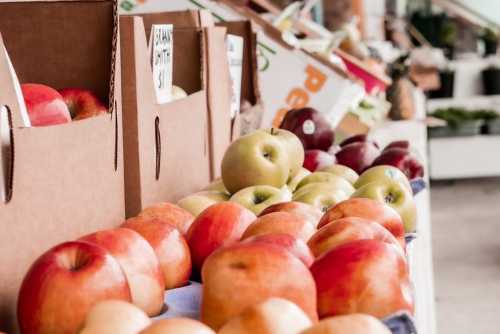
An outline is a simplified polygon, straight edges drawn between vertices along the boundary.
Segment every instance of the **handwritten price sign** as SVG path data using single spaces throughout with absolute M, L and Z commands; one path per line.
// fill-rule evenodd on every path
M 157 103 L 162 104 L 167 103 L 171 101 L 173 64 L 173 25 L 153 25 L 152 28 L 150 42 L 150 46 L 152 58 L 152 66 L 153 78 L 157 99 Z

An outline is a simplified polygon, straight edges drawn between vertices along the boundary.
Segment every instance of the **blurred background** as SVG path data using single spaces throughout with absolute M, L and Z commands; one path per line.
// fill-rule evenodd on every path
M 408 119 L 418 112 L 410 100 L 415 99 L 412 89 L 416 87 L 424 94 L 427 131 L 428 176 L 431 182 L 431 200 L 430 241 L 435 293 L 429 293 L 435 301 L 435 311 L 429 310 L 428 319 L 435 320 L 437 333 L 499 333 L 496 314 L 500 304 L 500 238 L 497 234 L 500 218 L 500 122 L 498 115 L 500 108 L 500 59 L 497 54 L 500 17 L 500 0 L 324 0 L 304 2 L 313 8 L 307 15 L 330 30 L 343 33 L 337 42 L 340 51 L 360 62 L 365 69 L 381 79 L 387 73 L 393 81 L 384 95 L 391 104 L 389 115 L 392 119 Z M 273 4 L 281 9 L 290 8 L 296 2 L 288 0 L 272 0 Z M 254 1 L 255 8 L 259 9 L 258 1 Z M 431 302 L 427 308 L 434 308 Z

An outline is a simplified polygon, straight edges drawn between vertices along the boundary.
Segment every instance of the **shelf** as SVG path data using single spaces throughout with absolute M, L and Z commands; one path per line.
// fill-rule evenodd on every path
M 435 309 L 434 284 L 432 254 L 431 222 L 430 207 L 430 190 L 425 190 L 416 196 L 418 215 L 418 222 L 417 227 L 418 236 L 409 246 L 408 253 L 410 272 L 415 291 L 416 306 L 415 309 L 415 318 L 418 331 L 425 334 L 436 334 Z M 423 162 L 427 165 L 428 158 L 427 145 L 427 132 L 425 122 L 417 120 L 408 121 L 387 122 L 372 131 L 371 137 L 378 141 L 383 146 L 395 140 L 409 140 L 414 148 L 422 158 Z M 425 100 L 417 100 L 419 110 L 422 110 Z

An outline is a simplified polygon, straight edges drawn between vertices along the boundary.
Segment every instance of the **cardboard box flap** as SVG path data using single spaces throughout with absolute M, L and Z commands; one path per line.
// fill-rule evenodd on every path
M 216 70 L 208 71 L 208 89 L 209 119 L 211 144 L 212 178 L 216 178 L 220 176 L 220 167 L 224 153 L 231 140 L 231 97 L 232 93 L 231 88 L 231 81 L 225 41 L 226 33 L 226 28 L 217 28 L 205 29 L 207 38 L 206 58 L 208 62 L 207 66 Z
M 18 77 L 21 83 L 33 82 L 46 84 L 57 89 L 72 87 L 85 88 L 89 89 L 96 93 L 103 101 L 108 102 L 108 95 L 110 84 L 113 30 L 108 28 L 113 25 L 115 7 L 112 1 L 99 1 L 93 2 L 72 1 L 68 2 L 51 2 L 49 7 L 45 2 L 0 2 L 0 29 Z M 26 30 L 34 30 L 36 34 L 25 34 Z M 65 72 L 69 75 L 60 75 Z
M 253 26 L 251 21 L 226 21 L 224 22 L 217 23 L 217 26 L 222 26 L 227 29 L 227 33 L 239 36 L 244 39 L 244 46 L 245 44 L 243 59 L 242 90 L 241 95 L 242 101 L 244 100 L 248 101 L 252 106 L 260 102 L 260 93 L 258 85 L 258 76 L 257 51 L 257 35 L 253 30 Z
M 209 182 L 209 155 L 208 148 L 206 91 L 203 90 L 202 75 L 203 32 L 199 29 L 174 29 L 174 64 L 173 83 L 185 89 L 190 95 L 186 98 L 162 105 L 157 104 L 154 93 L 151 65 L 143 19 L 139 16 L 125 16 L 121 18 L 123 63 L 124 97 L 124 138 L 126 167 L 125 173 L 127 217 L 135 215 L 146 206 L 162 201 L 175 201 L 188 194 L 199 190 Z
M 188 10 L 184 11 L 179 11 L 155 13 L 149 13 L 146 15 L 137 14 L 143 18 L 147 38 L 149 38 L 152 23 L 153 24 L 157 24 L 161 23 L 166 24 L 173 24 L 175 28 L 193 28 L 210 27 L 214 25 L 212 16 L 209 11 L 201 10 Z

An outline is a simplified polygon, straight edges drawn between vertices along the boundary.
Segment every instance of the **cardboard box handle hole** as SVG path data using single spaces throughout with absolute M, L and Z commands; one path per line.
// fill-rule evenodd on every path
M 156 169 L 155 176 L 156 180 L 159 180 L 160 175 L 161 163 L 161 143 L 160 122 L 158 115 L 155 119 L 155 145 L 156 165 Z
M 12 112 L 8 105 L 0 106 L 0 173 L 0 199 L 5 203 L 10 202 L 13 192 L 13 181 L 14 159 L 14 142 L 12 118 Z

